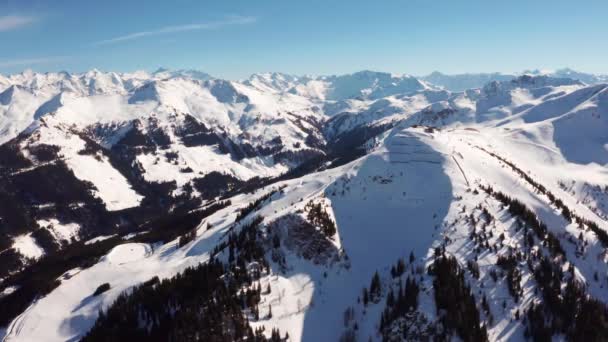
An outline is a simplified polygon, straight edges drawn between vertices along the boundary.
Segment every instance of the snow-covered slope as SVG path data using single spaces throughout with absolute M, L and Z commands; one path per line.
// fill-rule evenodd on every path
M 487 74 L 483 73 L 477 74 L 463 74 L 447 75 L 437 71 L 436 71 L 428 75 L 421 77 L 421 79 L 432 84 L 443 88 L 450 91 L 458 92 L 470 89 L 483 87 L 486 84 L 493 81 L 509 81 L 517 76 L 498 73 L 491 73 Z
M 392 265 L 413 253 L 415 259 L 407 264 L 404 276 L 416 277 L 420 287 L 418 312 L 433 324 L 437 318 L 431 275 L 421 272 L 433 262 L 435 248 L 442 246 L 463 265 L 473 261 L 479 266 L 479 276 L 467 272 L 466 277 L 478 302 L 485 296 L 493 319 L 482 311 L 481 316 L 491 340 L 523 340 L 525 323 L 513 318 L 517 310 L 523 314 L 541 296 L 533 291 L 539 285 L 524 263 L 516 267 L 522 272 L 522 294 L 518 301 L 510 295 L 506 278 L 493 278 L 493 273 L 502 271 L 496 260 L 527 248 L 526 239 L 520 234 L 516 217 L 496 199 L 481 189 L 487 186 L 516 198 L 534 211 L 561 243 L 564 253 L 560 262 L 564 268 L 572 264 L 576 275 L 595 299 L 607 300 L 603 287 L 608 285 L 604 277 L 594 281 L 594 273 L 607 274 L 606 262 L 597 262 L 604 248 L 593 232 L 579 230 L 576 223 L 567 222 L 544 194 L 539 192 L 510 165 L 521 166 L 529 176 L 561 199 L 576 215 L 595 222 L 603 229 L 608 229 L 608 223 L 600 219 L 587 207 L 559 188 L 558 182 L 589 181 L 605 184 L 608 180 L 600 167 L 573 164 L 541 144 L 522 149 L 520 144 L 529 144 L 525 138 L 514 138 L 509 130 L 502 128 L 473 127 L 443 130 L 397 126 L 378 140 L 377 145 L 367 156 L 340 167 L 277 184 L 283 189 L 255 209 L 255 214 L 264 218 L 262 232 L 263 236 L 279 236 L 281 247 L 266 247 L 272 268 L 259 279 L 263 289 L 270 285 L 271 293 L 261 295 L 260 317 L 266 317 L 267 307 L 272 306 L 272 318 L 251 319 L 252 326 L 280 327 L 293 340 L 336 340 L 357 322 L 358 329 L 353 333 L 360 339 L 380 339 L 379 324 L 387 293 L 399 283 L 389 272 Z M 92 326 L 99 308 L 107 307 L 121 291 L 155 276 L 168 277 L 191 265 L 208 260 L 213 247 L 226 238 L 225 232 L 241 225 L 233 223 L 237 209 L 270 190 L 262 189 L 252 195 L 241 195 L 231 199 L 234 204 L 203 220 L 194 241 L 179 248 L 173 242 L 151 249 L 148 245 L 126 244 L 117 246 L 96 265 L 88 269 L 76 271 L 50 294 L 38 301 L 8 328 L 7 340 L 33 340 L 41 338 L 51 341 L 77 338 Z M 302 222 L 310 220 L 306 214 L 309 203 L 322 203 L 337 226 L 337 234 L 331 237 L 297 234 Z M 361 302 L 361 289 L 367 286 L 377 270 L 382 284 L 380 297 L 367 304 Z M 471 233 L 486 231 L 490 248 L 479 246 Z M 111 290 L 93 298 L 89 296 L 100 283 L 111 283 Z M 305 246 L 319 238 L 328 242 L 311 253 Z M 532 249 L 541 255 L 550 255 L 551 251 L 540 242 Z M 344 323 L 344 311 L 353 310 L 351 321 Z
M 284 92 L 296 86 L 312 80 L 310 77 L 302 77 L 274 72 L 267 73 L 260 73 L 251 75 L 247 80 L 243 81 L 244 84 L 249 85 L 265 92 Z
M 353 74 L 345 75 L 320 77 L 303 82 L 288 90 L 289 92 L 307 97 L 331 101 L 337 101 L 355 98 L 368 99 L 376 99 L 397 94 L 407 94 L 430 88 L 430 86 L 414 77 L 406 75 L 394 75 L 387 73 L 368 71 L 362 71 Z
M 1 201 L 13 202 L 15 207 L 0 213 L 5 225 L 3 235 L 9 240 L 39 229 L 38 221 L 58 220 L 63 225 L 75 224 L 85 228 L 78 231 L 76 238 L 88 240 L 100 234 L 115 233 L 117 229 L 133 229 L 153 216 L 191 206 L 266 178 L 277 177 L 313 158 L 325 155 L 325 142 L 321 129 L 324 116 L 311 99 L 285 92 L 271 92 L 243 83 L 212 79 L 193 71 L 174 71 L 160 70 L 150 75 L 143 73 L 123 74 L 105 73 L 94 70 L 83 74 L 52 73 L 42 74 L 26 72 L 8 77 L 9 81 L 15 83 L 0 93 L 0 142 L 4 144 L 0 182 L 5 190 Z M 51 187 L 57 180 L 67 185 L 50 194 L 45 186 Z M 14 262 L 14 256 L 10 256 L 11 262 L 5 262 L 12 271 L 28 260 Z M 46 236 L 53 236 L 62 246 L 64 240 L 43 226 Z M 48 180 L 49 185 L 32 184 L 33 180 L 41 176 Z M 42 244 L 45 251 L 55 247 Z M 2 269 L 0 279 L 9 271 Z
M 218 195 L 228 195 L 231 203 L 197 222 L 195 231 L 160 243 L 119 229 L 104 231 L 104 235 L 119 234 L 101 244 L 77 244 L 75 248 L 107 248 L 100 259 L 87 259 L 86 266 L 63 270 L 57 287 L 35 301 L 6 327 L 6 341 L 79 340 L 93 327 L 100 310 L 108 310 L 120 294 L 155 277 L 170 278 L 192 266 L 212 260 L 225 263 L 225 279 L 232 279 L 244 265 L 253 280 L 239 284 L 238 294 L 263 289 L 254 307 L 241 303 L 242 314 L 253 328 L 277 328 L 292 341 L 379 340 L 420 340 L 426 336 L 468 339 L 467 332 L 478 331 L 490 341 L 519 341 L 544 332 L 537 325 L 539 304 L 542 321 L 552 322 L 548 331 L 555 339 L 573 339 L 590 324 L 580 308 L 599 308 L 589 298 L 607 303 L 608 194 L 607 86 L 542 75 L 495 79 L 482 86 L 455 92 L 437 88 L 415 78 L 367 71 L 344 76 L 298 77 L 275 73 L 255 75 L 240 83 L 160 70 L 152 75 L 90 74 L 96 85 L 80 91 L 37 93 L 30 85 L 11 85 L 0 96 L 2 106 L 40 101 L 29 108 L 21 130 L 14 128 L 0 155 L 9 165 L 0 176 L 10 193 L 32 207 L 36 230 L 18 229 L 7 246 L 35 259 L 52 252 L 38 243 L 39 230 L 47 230 L 57 240 L 91 238 L 101 234 L 85 234 L 98 214 L 119 228 L 128 221 L 148 223 L 158 219 L 147 211 L 206 208 L 219 203 Z M 44 202 L 34 190 L 14 194 L 10 184 L 22 184 L 47 168 L 72 180 L 80 196 L 63 198 L 57 204 Z M 254 228 L 253 243 L 263 252 L 243 264 L 239 233 Z M 440 278 L 451 274 L 468 289 L 450 295 L 462 312 L 447 304 Z M 418 288 L 415 308 L 397 309 L 403 285 Z M 314 165 L 269 184 L 252 182 L 257 177 L 276 177 L 308 162 Z M 0 299 L 11 297 L 21 280 L 8 277 Z M 81 222 L 69 210 L 100 208 Z M 452 260 L 456 263 L 440 275 L 433 271 Z M 553 304 L 569 307 L 570 322 Z M 110 284 L 107 291 L 93 295 L 104 282 Z M 140 326 L 153 323 L 142 313 Z M 149 203 L 158 197 L 170 204 Z

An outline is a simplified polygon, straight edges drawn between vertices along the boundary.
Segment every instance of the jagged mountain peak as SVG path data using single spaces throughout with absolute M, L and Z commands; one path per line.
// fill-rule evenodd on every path
M 306 81 L 311 79 L 310 77 L 302 76 L 298 76 L 277 72 L 267 72 L 263 73 L 259 73 L 253 74 L 242 83 L 264 91 L 286 92 L 291 88 Z
M 18 85 L 10 85 L 9 87 L 4 90 L 0 93 L 0 104 L 5 105 L 5 106 L 9 105 L 16 95 L 17 92 L 24 91 L 23 87 L 22 87 Z
M 451 74 L 446 74 L 436 71 L 428 75 L 420 77 L 421 79 L 439 87 L 452 91 L 458 92 L 468 90 L 466 89 L 480 88 L 489 82 L 496 81 L 506 81 L 516 77 L 513 75 L 498 73 L 477 73 Z
M 52 97 L 50 100 L 49 100 L 42 104 L 36 111 L 34 115 L 34 119 L 39 119 L 45 115 L 49 113 L 56 112 L 66 102 L 66 98 L 70 98 L 72 97 L 69 92 L 62 92 Z
M 395 75 L 383 72 L 367 71 L 362 71 L 351 74 L 341 75 L 323 76 L 316 78 L 302 84 L 297 85 L 289 90 L 293 94 L 332 101 L 338 101 L 357 98 L 360 99 L 368 99 L 372 100 L 387 96 L 398 94 L 407 94 L 432 87 L 412 76 L 406 75 Z
M 151 74 L 156 78 L 163 79 L 181 77 L 186 78 L 190 78 L 196 80 L 200 80 L 204 81 L 213 78 L 211 75 L 202 71 L 194 69 L 179 69 L 175 70 L 163 67 L 159 67 L 159 68 Z
M 510 81 L 510 82 L 516 86 L 523 87 L 538 87 L 553 86 L 555 87 L 569 85 L 577 85 L 581 86 L 585 84 L 578 80 L 570 78 L 562 78 L 554 77 L 546 75 L 522 75 L 518 77 Z
M 507 92 L 517 88 L 529 89 L 531 90 L 539 88 L 569 86 L 584 86 L 584 83 L 580 81 L 568 78 L 558 78 L 546 75 L 522 75 L 507 81 L 494 81 L 490 82 L 483 87 L 483 93 L 487 96 L 493 96 L 502 92 Z

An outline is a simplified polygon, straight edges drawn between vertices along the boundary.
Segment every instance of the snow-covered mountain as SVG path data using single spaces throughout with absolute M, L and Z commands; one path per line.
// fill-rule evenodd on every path
M 433 76 L 435 80 L 366 71 L 344 76 L 303 77 L 274 73 L 258 74 L 239 82 L 216 79 L 200 72 L 160 70 L 154 73 L 19 74 L 0 79 L 0 125 L 3 137 L 0 154 L 0 223 L 3 235 L 0 303 L 6 308 L 0 315 L 6 341 L 136 339 L 253 339 L 253 335 L 293 341 L 416 340 L 514 341 L 525 340 L 600 340 L 608 334 L 606 302 L 608 230 L 608 84 L 548 75 Z
M 428 75 L 420 77 L 425 81 L 448 90 L 456 92 L 463 91 L 468 89 L 479 88 L 488 83 L 494 81 L 509 81 L 517 76 L 499 73 L 460 74 L 449 75 L 436 71 Z
M 412 76 L 406 75 L 396 75 L 382 72 L 366 71 L 361 71 L 351 74 L 314 77 L 306 76 L 301 77 L 279 73 L 269 73 L 255 74 L 243 82 L 264 91 L 286 92 L 312 99 L 323 101 L 341 101 L 351 99 L 375 99 L 398 94 L 407 94 L 433 87 Z
M 581 72 L 568 68 L 563 68 L 552 71 L 550 70 L 539 70 L 539 69 L 524 71 L 523 74 L 536 75 L 544 75 L 552 77 L 563 78 L 569 78 L 579 80 L 587 84 L 593 84 L 604 83 L 608 82 L 608 75 L 602 74 L 593 74 L 589 73 Z
M 553 71 L 536 69 L 532 70 L 526 70 L 521 73 L 517 74 L 489 73 L 446 74 L 436 71 L 430 74 L 420 77 L 420 79 L 439 87 L 455 92 L 464 91 L 468 89 L 479 88 L 490 82 L 497 81 L 508 81 L 516 78 L 521 75 L 542 76 L 547 76 L 555 78 L 567 78 L 577 80 L 590 85 L 608 82 L 608 75 L 594 74 L 579 72 L 568 68 L 564 68 Z

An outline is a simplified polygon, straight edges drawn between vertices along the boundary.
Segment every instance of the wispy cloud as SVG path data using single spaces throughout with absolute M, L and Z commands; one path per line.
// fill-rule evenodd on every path
M 0 16 L 0 32 L 6 31 L 13 30 L 24 27 L 31 24 L 36 21 L 36 18 L 31 16 L 24 16 L 12 15 L 10 16 Z
M 0 68 L 24 66 L 43 64 L 51 63 L 65 60 L 68 57 L 62 56 L 51 56 L 49 57 L 29 58 L 25 59 L 3 60 L 5 61 L 0 60 Z
M 218 29 L 226 26 L 251 24 L 257 21 L 256 17 L 240 16 L 233 16 L 223 20 L 192 24 L 163 27 L 155 30 L 135 32 L 126 35 L 120 36 L 105 40 L 99 41 L 92 43 L 93 46 L 97 46 L 113 44 L 134 40 L 146 37 L 182 32 L 200 30 L 209 30 Z

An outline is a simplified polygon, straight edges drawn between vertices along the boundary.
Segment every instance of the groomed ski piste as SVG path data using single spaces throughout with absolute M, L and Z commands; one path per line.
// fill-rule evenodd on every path
M 468 261 L 475 260 L 479 267 L 479 279 L 466 271 L 466 278 L 478 303 L 486 295 L 493 318 L 487 328 L 490 341 L 524 341 L 524 325 L 514 317 L 517 310 L 523 311 L 542 297 L 534 292 L 535 280 L 528 268 L 522 266 L 522 296 L 517 302 L 510 295 L 505 278 L 493 278 L 498 257 L 527 248 L 518 221 L 502 203 L 482 189 L 489 186 L 518 200 L 530 208 L 559 240 L 566 253 L 560 264 L 565 272 L 571 265 L 591 296 L 606 302 L 607 269 L 605 248 L 593 232 L 567 220 L 546 195 L 547 191 L 555 195 L 575 214 L 607 230 L 608 224 L 598 215 L 605 206 L 600 196 L 593 201 L 582 201 L 579 193 L 564 184 L 608 184 L 608 175 L 603 164 L 605 153 L 575 154 L 591 160 L 587 164 L 572 158 L 579 142 L 591 142 L 595 137 L 589 131 L 585 108 L 552 119 L 533 122 L 530 110 L 501 122 L 504 117 L 476 124 L 458 125 L 441 128 L 397 126 L 370 142 L 367 155 L 345 165 L 273 185 L 231 198 L 233 204 L 204 219 L 199 226 L 195 240 L 180 248 L 175 241 L 163 245 L 125 244 L 117 246 L 91 268 L 71 270 L 61 278 L 61 285 L 49 294 L 37 300 L 6 329 L 5 341 L 76 341 L 91 328 L 100 310 L 108 307 L 120 293 L 153 277 L 168 278 L 191 266 L 207 261 L 214 247 L 227 238 L 226 234 L 257 214 L 265 219 L 261 227 L 266 235 L 271 229 L 290 230 L 288 217 L 299 216 L 305 219 L 306 203 L 325 203 L 338 228 L 327 258 L 305 258 L 299 244 L 282 243 L 280 247 L 286 258 L 284 267 L 272 261 L 270 272 L 260 279 L 263 289 L 270 285 L 272 292 L 262 295 L 259 320 L 250 320 L 252 326 L 265 326 L 267 334 L 275 326 L 295 341 L 335 341 L 356 323 L 356 336 L 362 340 L 382 340 L 378 328 L 388 289 L 399 281 L 390 275 L 390 266 L 413 253 L 415 257 L 400 280 L 410 275 L 420 281 L 419 312 L 432 322 L 437 316 L 431 276 L 425 271 L 433 260 L 434 248 L 442 246 L 465 269 Z M 363 287 L 368 287 L 376 270 L 382 280 L 382 297 L 365 305 L 360 301 Z M 280 189 L 243 220 L 235 224 L 237 210 L 275 189 Z M 480 249 L 470 238 L 472 231 L 491 231 L 486 242 L 494 248 Z M 110 283 L 110 289 L 96 297 L 92 294 L 102 283 Z M 560 120 L 571 121 L 567 134 L 559 130 Z M 589 107 L 589 115 L 601 115 L 604 124 L 607 113 Z M 539 243 L 532 248 L 535 252 L 548 254 L 546 247 Z M 352 321 L 345 322 L 344 313 L 350 307 L 354 312 Z M 606 89 L 600 95 L 595 101 L 605 101 Z M 482 321 L 489 322 L 486 311 L 481 311 Z M 273 315 L 269 319 L 266 311 L 271 307 Z M 538 183 L 546 189 L 544 193 L 538 189 Z

